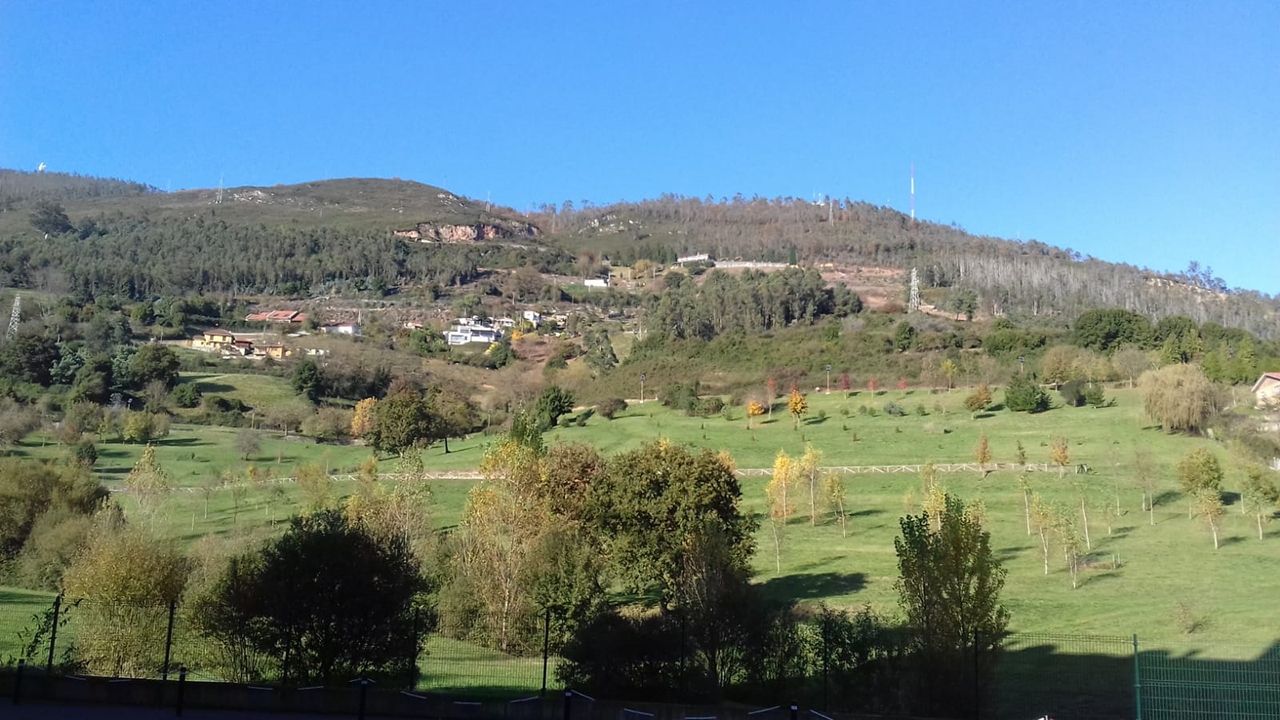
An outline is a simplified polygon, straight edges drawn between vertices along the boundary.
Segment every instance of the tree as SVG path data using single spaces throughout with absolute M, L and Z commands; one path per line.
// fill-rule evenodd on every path
M 181 408 L 188 409 L 198 407 L 201 401 L 202 393 L 195 382 L 187 382 L 179 385 L 174 389 L 171 398 L 175 405 Z
M 235 444 L 237 452 L 244 461 L 248 461 L 250 457 L 260 452 L 261 448 L 260 441 L 260 434 L 256 431 L 247 428 L 237 431 L 235 438 Z
M 1150 451 L 1146 448 L 1141 447 L 1134 450 L 1133 470 L 1135 482 L 1141 490 L 1143 495 L 1143 509 L 1149 513 L 1149 524 L 1154 526 L 1154 511 L 1156 470 Z
M 770 524 L 775 550 L 775 559 L 777 572 L 781 573 L 780 553 L 786 525 L 793 511 L 793 505 L 790 499 L 791 490 L 798 480 L 797 464 L 788 454 L 780 450 L 776 456 L 770 480 L 765 489 L 769 507 Z
M 1246 469 L 1246 479 L 1242 494 L 1243 507 L 1248 511 L 1254 514 L 1256 520 L 1259 540 L 1263 539 L 1264 535 L 1263 527 L 1265 522 L 1270 520 L 1280 500 L 1280 492 L 1273 474 L 1261 467 L 1252 466 Z
M 824 475 L 823 490 L 827 505 L 833 508 L 841 527 L 842 537 L 847 537 L 847 517 L 846 504 L 847 488 L 843 476 L 836 472 L 829 472 Z
M 60 235 L 72 231 L 74 227 L 61 204 L 51 200 L 42 200 L 37 203 L 30 216 L 30 223 L 36 230 L 47 235 Z
M 619 398 L 609 398 L 598 404 L 596 408 L 597 413 L 609 420 L 613 419 L 620 413 L 628 409 L 628 404 L 625 399 Z
M 1028 473 L 1025 470 L 1019 474 L 1018 481 L 1018 485 L 1024 500 L 1024 514 L 1027 536 L 1031 535 L 1032 531 L 1031 512 L 1031 485 Z
M 609 458 L 604 474 L 591 486 L 589 518 L 602 539 L 607 556 L 623 586 L 637 592 L 653 592 L 665 606 L 674 597 L 684 540 L 693 533 L 703 531 L 709 522 L 721 528 L 737 561 L 746 567 L 754 547 L 755 522 L 738 508 L 742 491 L 731 466 L 716 454 L 705 450 L 697 452 L 659 440 Z
M 1217 406 L 1215 388 L 1198 366 L 1187 364 L 1177 364 L 1144 373 L 1139 380 L 1146 414 L 1169 432 L 1185 431 L 1194 433 L 1202 429 Z
M 333 482 L 322 465 L 315 463 L 300 464 L 295 471 L 294 480 L 304 499 L 304 507 L 308 513 L 327 508 L 333 504 Z
M 145 388 L 149 383 L 156 382 L 161 383 L 166 391 L 172 389 L 177 383 L 179 370 L 181 363 L 175 352 L 167 346 L 156 343 L 150 343 L 140 347 L 130 360 L 128 373 L 132 387 Z
M 945 378 L 947 382 L 947 390 L 953 389 L 955 378 L 959 372 L 959 368 L 956 362 L 950 358 L 945 358 L 941 363 L 939 367 L 940 372 Z
M 1070 463 L 1069 446 L 1068 440 L 1064 437 L 1056 437 L 1051 440 L 1049 452 L 1050 461 L 1059 467 L 1060 479 L 1065 473 L 1065 468 Z
M 896 586 L 908 626 L 914 630 L 912 642 L 930 680 L 930 691 L 941 690 L 942 698 L 934 691 L 933 703 L 955 703 L 971 696 L 962 685 L 963 673 L 957 674 L 956 667 L 962 657 L 970 658 L 968 667 L 978 664 L 982 680 L 994 668 L 989 663 L 1001 644 L 1010 614 L 999 600 L 1006 573 L 990 548 L 990 536 L 973 512 L 959 499 L 947 494 L 936 523 L 926 514 L 900 518 L 901 535 L 893 540 L 900 570 Z
M 1080 535 L 1073 519 L 1073 513 L 1060 509 L 1054 509 L 1053 514 L 1053 525 L 1060 545 L 1063 551 L 1065 563 L 1071 578 L 1073 590 L 1078 588 L 1078 574 L 1081 558 Z
M 992 462 L 992 455 L 988 439 L 986 433 L 981 433 L 978 444 L 975 449 L 975 460 L 979 466 L 981 474 L 983 478 L 987 477 L 991 471 L 987 466 Z
M 1216 455 L 1206 448 L 1198 448 L 1191 451 L 1178 462 L 1176 472 L 1181 490 L 1191 499 L 1188 517 L 1193 515 L 1198 501 L 1198 496 L 1203 493 L 1209 493 L 1220 495 L 1224 473 Z
M 894 334 L 894 348 L 900 352 L 905 352 L 910 350 L 914 347 L 916 338 L 916 330 L 911 324 L 904 320 L 899 322 L 896 326 Z
M 561 416 L 572 412 L 575 402 L 572 393 L 555 385 L 550 385 L 544 389 L 537 399 L 535 406 L 535 415 L 538 420 L 540 429 L 544 431 L 554 428 Z
M 380 452 L 394 453 L 402 455 L 409 449 L 427 444 L 439 437 L 441 423 L 431 406 L 429 398 L 422 391 L 411 388 L 404 388 L 377 402 L 374 408 L 374 426 L 365 436 L 371 446 Z
M 1049 409 L 1050 401 L 1047 394 L 1032 378 L 1025 376 L 1017 376 L 1011 380 L 1005 389 L 1005 405 L 1010 411 L 1021 412 L 1038 413 Z
M 1073 329 L 1076 341 L 1079 345 L 1101 352 L 1106 352 L 1123 345 L 1146 345 L 1152 341 L 1153 329 L 1150 322 L 1144 315 L 1126 310 L 1114 308 L 1088 309 L 1077 318 Z
M 195 616 L 197 629 L 208 639 L 226 644 L 241 642 L 279 662 L 283 682 L 346 682 L 352 677 L 387 675 L 402 677 L 409 659 L 418 657 L 432 620 L 423 603 L 424 593 L 432 589 L 404 539 L 380 539 L 335 509 L 293 518 L 284 534 L 257 551 L 234 559 L 210 592 L 200 602 Z
M 1221 498 L 1220 492 L 1205 488 L 1200 488 L 1193 497 L 1193 504 L 1194 514 L 1203 519 L 1210 530 L 1213 539 L 1215 550 L 1219 549 L 1219 526 L 1225 511 Z
M 808 412 L 808 405 L 807 398 L 793 384 L 788 397 L 788 409 L 793 418 L 793 429 L 798 429 L 798 425 L 802 416 Z
M 98 514 L 88 540 L 67 569 L 63 582 L 64 591 L 69 598 L 84 600 L 76 611 L 81 625 L 76 636 L 75 657 L 89 673 L 114 677 L 150 677 L 164 663 L 164 638 L 170 603 L 176 602 L 183 592 L 190 569 L 188 560 L 173 546 L 148 532 L 143 525 L 124 525 L 115 514 L 105 511 Z
M 1035 529 L 1040 539 L 1041 543 L 1043 566 L 1043 574 L 1047 576 L 1049 572 L 1049 533 L 1054 528 L 1055 516 L 1053 509 L 1039 494 L 1033 494 L 1030 507 L 1030 517 L 1032 525 Z
M 1136 346 L 1129 345 L 1120 348 L 1112 356 L 1111 361 L 1113 366 L 1123 378 L 1127 378 L 1130 388 L 1134 387 L 1137 378 L 1152 367 L 1152 362 L 1149 354 Z
M 347 436 L 350 430 L 352 423 L 353 412 L 338 407 L 321 407 L 302 421 L 299 430 L 304 434 L 314 438 L 319 442 L 330 442 L 337 441 Z
M 297 365 L 291 378 L 291 384 L 296 393 L 301 394 L 314 404 L 320 399 L 324 382 L 320 368 L 314 360 L 307 358 Z
M 965 400 L 965 407 L 974 415 L 985 409 L 991 404 L 992 398 L 992 394 L 990 389 L 985 383 L 979 385 Z
M 765 405 L 757 400 L 752 400 L 747 403 L 746 414 L 748 421 L 747 426 L 749 430 L 752 428 L 752 419 L 764 415 L 766 411 Z
M 350 433 L 353 438 L 366 438 L 375 427 L 376 417 L 375 409 L 378 402 L 377 398 L 369 397 L 358 401 L 355 405 L 350 428 Z
M 172 491 L 172 483 L 167 473 L 161 466 L 156 457 L 154 445 L 147 445 L 139 459 L 125 478 L 124 485 L 134 497 L 144 515 L 149 515 L 156 510 L 159 504 Z

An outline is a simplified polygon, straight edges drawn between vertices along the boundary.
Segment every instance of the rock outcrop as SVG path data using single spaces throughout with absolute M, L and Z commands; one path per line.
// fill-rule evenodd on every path
M 397 237 L 428 243 L 457 243 L 462 244 L 536 238 L 539 234 L 538 228 L 532 224 L 509 221 L 484 222 L 483 223 L 465 224 L 419 223 L 412 228 L 394 231 L 393 234 Z

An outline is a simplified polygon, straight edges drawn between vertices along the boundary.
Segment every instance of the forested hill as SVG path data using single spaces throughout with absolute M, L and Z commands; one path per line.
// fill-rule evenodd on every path
M 640 258 L 667 262 L 684 253 L 709 253 L 715 258 L 919 269 L 924 290 L 944 305 L 950 297 L 962 306 L 975 296 L 984 313 L 1068 321 L 1091 307 L 1120 307 L 1158 319 L 1178 315 L 1244 329 L 1271 340 L 1280 336 L 1280 298 L 1253 291 L 1229 289 L 1207 269 L 1171 274 L 1091 258 L 1043 244 L 972 235 L 957 227 L 912 219 L 892 209 L 846 199 L 817 204 L 794 198 L 697 199 L 670 195 L 647 201 L 599 206 L 546 206 L 529 215 L 461 197 L 438 187 L 400 180 L 340 179 L 289 185 L 162 192 L 144 184 L 63 174 L 0 170 L 0 284 L 60 292 L 111 293 L 134 297 L 191 292 L 304 294 L 414 283 L 459 284 L 478 277 L 480 267 L 507 268 L 528 264 L 547 272 L 569 272 L 569 253 L 626 265 Z
M 449 285 L 475 279 L 480 267 L 518 267 L 529 263 L 548 271 L 562 268 L 566 256 L 538 242 L 538 229 L 509 209 L 491 207 L 432 186 L 399 180 L 349 179 L 267 187 L 239 187 L 164 193 L 143 185 L 64 174 L 5 171 L 0 176 L 0 284 L 58 292 L 120 295 L 137 298 L 194 292 L 299 294 L 385 287 L 408 283 Z
M 846 199 L 820 204 L 793 198 L 766 199 L 737 197 L 719 200 L 666 196 L 651 201 L 574 208 L 571 204 L 541 207 L 532 219 L 549 232 L 549 239 L 573 252 L 604 252 L 616 263 L 629 264 L 633 259 L 673 260 L 676 254 L 709 253 L 715 258 L 786 262 L 794 256 L 801 264 L 830 262 L 920 270 L 923 287 L 976 292 L 985 311 L 1016 316 L 1061 316 L 1068 321 L 1084 310 L 1097 307 L 1121 307 L 1157 318 L 1179 315 L 1245 329 L 1267 338 L 1280 337 L 1280 298 L 1249 290 L 1230 290 L 1209 271 L 1194 267 L 1185 273 L 1171 274 L 1096 259 L 1034 241 L 1019 242 L 970 234 L 958 227 L 913 220 L 896 210 Z

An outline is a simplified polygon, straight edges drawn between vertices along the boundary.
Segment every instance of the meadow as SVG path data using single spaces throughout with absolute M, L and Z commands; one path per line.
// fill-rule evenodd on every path
M 1048 445 L 1056 436 L 1069 439 L 1070 463 L 1064 475 L 1055 470 L 1030 473 L 1033 490 L 1066 511 L 1079 514 L 1082 494 L 1086 501 L 1092 546 L 1074 591 L 1059 548 L 1051 545 L 1049 575 L 1044 575 L 1039 537 L 1027 534 L 1022 494 L 1014 471 L 942 473 L 947 490 L 983 504 L 996 553 L 1009 572 L 1004 594 L 1013 631 L 1138 636 L 1144 647 L 1207 653 L 1220 657 L 1253 657 L 1280 637 L 1280 621 L 1269 599 L 1280 595 L 1280 524 L 1269 525 L 1260 541 L 1252 518 L 1241 513 L 1237 494 L 1243 473 L 1212 440 L 1165 434 L 1144 418 L 1136 391 L 1116 389 L 1110 408 L 1059 407 L 1036 416 L 999 409 L 973 415 L 961 408 L 966 391 L 812 392 L 808 416 L 796 426 L 780 405 L 771 418 L 757 418 L 749 431 L 741 407 L 726 416 L 688 417 L 651 402 L 635 404 L 612 421 L 595 415 L 582 426 L 560 427 L 548 433 L 547 442 L 589 442 L 609 454 L 631 449 L 657 437 L 731 453 L 740 468 L 768 468 L 779 449 L 798 456 L 808 443 L 821 452 L 826 466 L 972 462 L 980 434 L 988 435 L 995 462 L 1013 463 L 1020 441 L 1031 463 L 1048 463 Z M 902 514 L 919 511 L 922 490 L 917 473 L 848 475 L 848 535 L 826 512 L 811 526 L 804 491 L 782 537 L 780 570 L 776 567 L 772 534 L 764 521 L 766 477 L 750 476 L 742 479 L 744 508 L 762 520 L 757 537 L 756 580 L 772 596 L 849 607 L 868 605 L 890 616 L 897 612 L 895 538 Z M 163 534 L 186 545 L 205 537 L 261 536 L 276 532 L 301 503 L 296 488 L 288 484 L 252 487 L 237 499 L 229 490 L 196 490 L 202 477 L 246 465 L 234 454 L 234 430 L 176 425 L 169 438 L 157 444 L 157 455 L 179 485 L 152 519 Z M 1189 517 L 1172 469 L 1179 458 L 1195 447 L 1214 447 L 1227 470 L 1222 546 L 1215 551 L 1208 529 Z M 370 452 L 360 446 L 333 446 L 267 433 L 261 465 L 287 474 L 290 464 L 322 461 L 335 470 L 358 465 Z M 463 480 L 433 481 L 433 519 L 441 529 L 457 525 L 472 482 Z M 427 452 L 427 467 L 437 470 L 475 468 L 491 438 L 478 436 Z M 1132 479 L 1135 449 L 1149 450 L 1159 479 L 1154 524 L 1140 508 L 1141 491 Z M 118 483 L 141 447 L 106 443 L 98 469 L 111 485 Z M 29 441 L 20 451 L 35 456 L 63 451 Z M 905 416 L 886 415 L 882 408 L 893 401 L 908 410 Z M 337 482 L 337 495 L 350 493 L 351 482 Z M 128 513 L 133 507 L 130 497 L 119 495 Z M 1086 475 L 1073 472 L 1080 463 L 1092 469 Z M 381 466 L 390 472 L 395 461 L 385 458 Z

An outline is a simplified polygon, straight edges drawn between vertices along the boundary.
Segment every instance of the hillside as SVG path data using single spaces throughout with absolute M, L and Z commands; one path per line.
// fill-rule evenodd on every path
M 0 171 L 0 283 L 46 291 L 108 292 L 138 298 L 156 294 L 209 293 L 328 294 L 409 284 L 460 285 L 479 278 L 482 268 L 514 268 L 530 263 L 544 273 L 591 274 L 606 256 L 617 266 L 643 259 L 667 263 L 685 253 L 707 253 L 721 260 L 789 262 L 823 267 L 825 279 L 871 296 L 869 306 L 885 310 L 904 299 L 908 271 L 918 268 L 925 299 L 943 312 L 972 307 L 976 315 L 1062 325 L 1090 307 L 1121 307 L 1157 319 L 1177 315 L 1247 330 L 1268 340 L 1280 337 L 1280 299 L 1254 291 L 1228 288 L 1207 269 L 1171 274 L 1101 260 L 1033 241 L 1023 242 L 969 234 L 959 227 L 912 220 L 896 210 L 846 199 L 820 204 L 794 198 L 702 199 L 667 195 L 653 200 L 577 208 L 546 206 L 529 216 L 459 196 L 441 188 L 403 180 L 343 179 L 264 187 L 240 187 L 162 193 L 143 184 L 70 175 Z M 42 200 L 61 203 L 68 222 L 49 240 L 31 224 L 31 213 Z M 570 270 L 570 254 L 580 259 Z
M 67 175 L 6 172 L 0 176 L 0 281 L 7 285 L 56 292 L 106 293 L 138 298 L 163 294 L 210 293 L 260 293 L 298 295 L 391 287 L 408 283 L 450 285 L 475 279 L 480 267 L 518 267 L 530 263 L 550 271 L 562 257 L 538 242 L 538 229 L 505 209 L 490 207 L 431 186 L 398 180 L 349 179 L 267 187 L 240 187 L 161 193 L 145 186 Z M 42 205 L 52 215 L 38 228 L 31 218 Z
M 1110 262 L 1034 241 L 1022 242 L 969 234 L 959 227 L 913 220 L 894 209 L 844 199 L 821 205 L 795 198 L 705 199 L 666 196 L 653 200 L 583 208 L 544 206 L 533 219 L 549 231 L 549 240 L 576 254 L 604 253 L 616 264 L 629 264 L 638 258 L 673 262 L 677 255 L 703 253 L 727 260 L 786 262 L 793 257 L 802 264 L 833 264 L 851 268 L 919 270 L 922 290 L 941 289 L 944 302 L 972 291 L 979 296 L 978 310 L 988 315 L 1033 318 L 1060 318 L 1068 321 L 1087 308 L 1120 307 L 1156 318 L 1178 315 L 1245 329 L 1267 338 L 1280 337 L 1280 299 L 1249 290 L 1230 290 L 1207 269 L 1171 274 Z

